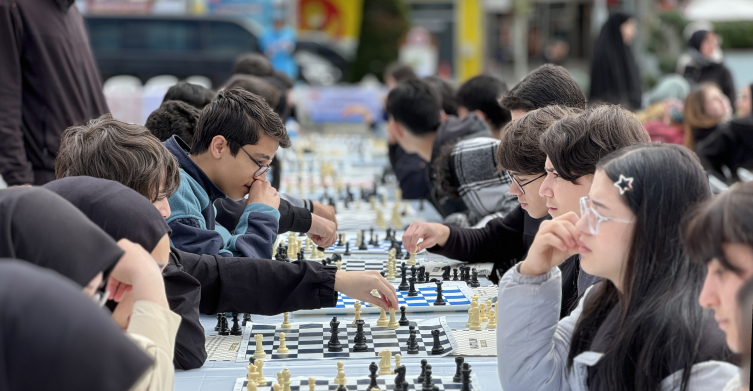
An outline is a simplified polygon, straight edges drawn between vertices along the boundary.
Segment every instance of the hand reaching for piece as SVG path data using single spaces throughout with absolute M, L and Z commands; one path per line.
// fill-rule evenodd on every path
M 335 290 L 351 298 L 379 306 L 386 311 L 390 308 L 398 309 L 398 304 L 395 288 L 383 277 L 376 271 L 346 271 L 338 270 L 336 273 L 335 286 Z M 381 297 L 371 295 L 372 289 L 377 289 Z

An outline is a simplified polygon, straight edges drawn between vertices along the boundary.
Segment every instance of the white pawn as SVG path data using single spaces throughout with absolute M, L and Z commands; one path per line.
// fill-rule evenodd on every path
M 289 321 L 289 312 L 284 312 L 283 317 L 284 315 L 284 320 L 281 326 L 282 329 L 291 329 L 292 327 L 291 323 Z
M 255 380 L 251 379 L 247 379 L 247 383 L 246 388 L 247 391 L 257 391 L 257 384 Z
M 338 361 L 337 364 L 337 375 L 334 380 L 333 382 L 336 384 L 345 384 L 340 381 L 345 380 L 344 365 L 343 361 Z
M 387 324 L 388 329 L 397 329 L 399 328 L 399 324 L 397 320 L 396 319 L 395 314 L 396 310 L 393 308 L 389 308 L 390 317 L 389 319 L 388 326 Z
M 482 303 L 479 305 L 480 309 L 480 321 L 483 322 L 488 322 L 489 320 L 486 313 L 486 304 Z
M 389 322 L 388 317 L 387 319 L 386 313 L 384 309 L 380 308 L 380 315 L 377 321 L 376 325 L 380 327 L 384 327 L 388 326 Z
M 361 308 L 362 306 L 360 301 L 356 301 L 354 305 L 355 309 L 355 317 L 352 323 L 352 326 L 356 327 L 356 322 L 357 320 L 361 320 L 361 312 L 362 314 Z
M 284 354 L 288 353 L 290 351 L 289 350 L 285 344 L 286 339 L 284 331 L 279 334 L 279 338 L 280 344 L 277 350 L 277 353 Z
M 309 391 L 315 391 L 316 383 L 316 379 L 313 377 L 309 377 L 308 380 Z
M 395 368 L 399 367 L 401 364 L 401 354 L 395 354 L 394 359 L 395 357 Z

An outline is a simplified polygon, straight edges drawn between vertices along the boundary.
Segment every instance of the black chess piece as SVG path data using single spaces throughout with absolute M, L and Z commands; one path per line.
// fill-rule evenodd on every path
M 406 368 L 404 365 L 400 365 L 400 366 L 395 367 L 394 372 L 396 375 L 394 382 L 395 383 L 393 391 L 408 391 L 408 389 L 407 388 L 403 389 L 403 382 L 405 382 Z
M 408 297 L 413 297 L 418 296 L 418 293 L 415 287 L 416 278 L 415 277 L 411 277 L 409 280 L 410 284 L 409 285 Z
M 344 246 L 343 241 L 344 235 L 342 232 L 339 236 L 339 239 L 336 245 L 339 246 Z
M 400 309 L 401 313 L 401 317 L 398 323 L 399 323 L 400 326 L 408 326 L 410 323 L 406 316 L 406 308 L 405 306 L 401 306 Z
M 398 259 L 402 259 L 403 257 L 403 253 L 402 249 L 403 247 L 402 242 L 397 242 L 396 240 L 396 256 Z M 393 232 L 393 240 L 395 234 Z
M 349 246 L 349 242 L 346 242 L 345 245 L 345 252 L 342 254 L 345 256 L 350 256 L 351 254 Z
M 220 329 L 218 332 L 219 336 L 220 335 L 226 336 L 230 334 L 229 331 L 228 322 L 225 314 L 223 314 L 222 317 L 222 324 Z
M 413 326 L 410 326 L 409 334 L 409 338 L 407 342 L 407 354 L 417 354 L 419 353 L 418 344 L 416 340 L 416 332 L 413 328 Z
M 373 227 L 370 232 L 370 239 L 368 243 L 371 246 L 375 245 L 374 244 L 374 240 Z
M 419 283 L 423 283 L 426 282 L 424 278 L 424 276 L 425 266 L 420 266 L 418 269 L 418 278 L 417 282 Z
M 433 339 L 433 346 L 431 352 L 431 353 L 435 355 L 444 353 L 444 348 L 441 344 L 439 339 L 440 333 L 438 329 L 436 329 L 431 332 Z
M 379 368 L 378 369 L 378 365 L 374 362 L 372 362 L 369 366 L 369 370 L 370 374 L 368 376 L 371 380 L 369 385 L 368 388 L 370 390 L 376 387 L 378 388 L 377 381 L 378 376 L 377 372 Z
M 435 279 L 431 279 L 430 281 L 430 272 L 426 271 L 428 272 L 425 272 L 425 282 L 433 282 L 438 281 Z
M 243 318 L 242 326 L 246 326 L 248 322 L 251 322 L 251 317 L 249 313 L 244 313 Z
M 354 346 L 353 350 L 356 352 L 364 352 L 368 350 L 368 346 L 367 346 L 363 328 L 365 323 L 365 320 L 357 320 L 356 323 L 357 330 L 354 339 Z
M 476 268 L 473 268 L 472 271 L 472 277 L 469 282 L 468 285 L 473 288 L 478 287 L 480 287 L 480 283 L 478 280 L 478 272 Z
M 462 380 L 462 376 L 461 371 L 462 365 L 464 362 L 464 358 L 462 357 L 457 357 L 455 358 L 456 368 L 456 372 L 453 378 L 453 382 L 460 383 Z
M 242 330 L 239 324 L 239 314 L 237 313 L 233 313 L 232 315 L 233 325 L 230 331 L 231 336 L 232 335 L 242 335 Z
M 338 328 L 340 323 L 335 315 L 330 323 L 331 329 L 330 327 L 331 337 L 328 343 L 328 352 L 341 352 L 343 349 L 341 343 L 339 342 L 338 335 L 339 331 Z
M 365 234 L 363 230 L 361 230 L 361 240 L 357 250 L 364 251 L 368 250 L 368 247 L 365 238 Z
M 336 391 L 348 391 L 348 390 L 345 385 L 341 384 L 337 387 Z
M 326 260 L 322 260 L 321 263 L 323 266 L 327 266 L 328 264 L 327 260 L 325 259 Z
M 401 291 L 405 291 L 409 290 L 409 285 L 406 279 L 407 275 L 407 269 L 405 265 L 405 263 L 403 263 L 401 267 L 401 275 L 402 273 L 401 282 L 399 286 L 398 285 L 398 290 Z
M 409 389 L 409 383 L 406 381 L 405 380 L 402 384 L 403 390 L 408 391 Z
M 378 237 L 379 235 L 378 234 L 374 236 L 374 241 L 373 246 L 380 246 L 379 237 Z
M 421 391 L 433 391 L 434 383 L 433 384 L 432 373 L 432 368 L 430 364 L 427 364 L 424 371 L 424 378 L 422 382 L 422 386 Z
M 471 366 L 470 364 L 466 362 L 467 363 L 463 363 L 461 372 L 462 374 L 462 383 L 460 391 L 471 391 L 471 386 L 470 388 L 471 380 L 470 378 L 471 374 Z
M 442 279 L 444 281 L 449 281 L 450 279 L 450 274 L 451 266 L 447 265 L 442 267 L 441 270 L 443 270 Z
M 222 323 L 222 315 L 223 314 L 219 313 L 217 315 L 217 323 L 214 329 L 216 330 L 214 331 L 218 331 L 221 329 Z
M 423 382 L 425 378 L 425 373 L 428 363 L 426 359 L 422 359 L 420 363 L 421 365 L 421 372 L 417 379 L 419 382 Z
M 411 277 L 415 279 L 416 277 L 416 275 L 417 269 L 415 265 L 412 265 L 410 269 L 411 271 Z
M 387 228 L 385 238 L 385 240 L 391 240 L 392 230 L 391 228 Z
M 446 303 L 442 295 L 442 281 L 437 281 L 435 282 L 436 286 L 436 292 L 437 296 L 434 303 L 435 306 L 441 306 L 446 305 Z
M 452 281 L 459 281 L 458 274 L 458 269 L 456 268 L 454 269 L 453 270 L 453 277 Z

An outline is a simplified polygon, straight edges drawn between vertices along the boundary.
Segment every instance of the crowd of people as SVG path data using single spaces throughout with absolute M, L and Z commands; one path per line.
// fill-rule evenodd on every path
M 382 118 L 365 118 L 374 127 L 384 126 L 389 146 L 389 159 L 405 198 L 427 199 L 444 218 L 444 223 L 413 223 L 402 236 L 408 252 L 424 250 L 464 262 L 494 262 L 490 278 L 499 286 L 497 343 L 499 380 L 504 390 L 749 390 L 753 304 L 753 183 L 741 183 L 712 196 L 706 171 L 736 181 L 736 170 L 753 166 L 751 86 L 736 97 L 729 72 L 718 59 L 718 42 L 713 31 L 699 31 L 691 36 L 682 74 L 665 77 L 648 95 L 640 90 L 640 75 L 630 50 L 636 21 L 627 14 L 612 15 L 595 46 L 610 53 L 594 57 L 591 91 L 588 99 L 564 67 L 543 64 L 510 88 L 495 76 L 477 75 L 456 88 L 438 77 L 420 78 L 405 65 L 389 66 L 384 77 L 389 89 Z M 337 220 L 332 206 L 276 192 L 282 172 L 274 157 L 278 150 L 292 145 L 283 122 L 296 111 L 290 96 L 293 82 L 259 52 L 240 56 L 227 83 L 216 91 L 183 82 L 172 86 L 144 126 L 125 123 L 108 115 L 95 74 L 80 16 L 68 0 L 55 1 L 52 12 L 39 0 L 0 5 L 0 13 L 17 22 L 33 12 L 38 21 L 61 20 L 69 24 L 48 26 L 71 39 L 58 47 L 26 42 L 31 49 L 19 50 L 20 38 L 6 42 L 16 53 L 1 77 L 0 169 L 11 188 L 0 190 L 0 311 L 0 389 L 172 390 L 175 369 L 201 368 L 207 358 L 200 314 L 235 312 L 267 315 L 336 305 L 338 292 L 385 309 L 398 308 L 395 288 L 376 271 L 350 272 L 312 262 L 278 262 L 271 259 L 277 234 L 303 232 L 317 245 L 328 248 L 337 238 Z M 24 66 L 42 58 L 68 59 L 56 70 Z M 651 105 L 636 114 L 645 94 Z M 3 33 L 18 36 L 26 25 Z

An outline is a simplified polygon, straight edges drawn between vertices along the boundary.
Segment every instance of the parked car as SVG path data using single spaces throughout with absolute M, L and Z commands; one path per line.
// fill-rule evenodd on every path
M 207 76 L 215 87 L 220 86 L 231 74 L 233 61 L 241 54 L 258 50 L 258 38 L 262 31 L 261 26 L 249 19 L 226 16 L 200 16 L 126 15 L 102 15 L 90 14 L 85 16 L 93 53 L 103 80 L 116 75 L 132 75 L 144 82 L 157 75 L 173 75 L 181 79 L 195 75 Z M 317 85 L 335 83 L 341 79 L 348 65 L 348 61 L 325 43 L 305 40 L 298 43 L 294 56 L 301 67 L 302 78 L 311 84 Z

